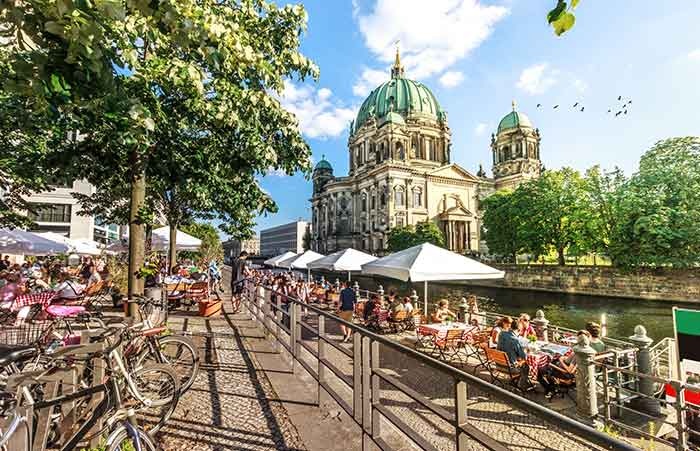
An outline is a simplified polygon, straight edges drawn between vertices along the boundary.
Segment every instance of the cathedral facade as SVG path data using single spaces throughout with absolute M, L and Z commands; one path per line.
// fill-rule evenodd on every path
M 313 176 L 311 249 L 325 254 L 350 247 L 377 255 L 384 255 L 388 232 L 393 228 L 428 220 L 435 222 L 442 231 L 448 248 L 459 253 L 484 251 L 482 240 L 479 201 L 499 189 L 511 189 L 525 180 L 539 176 L 542 166 L 540 160 L 540 134 L 527 117 L 514 108 L 500 121 L 496 133 L 491 135 L 492 169 L 493 177 L 488 177 L 482 167 L 475 175 L 451 161 L 451 134 L 446 114 L 429 88 L 425 84 L 405 78 L 398 52 L 391 73 L 391 78 L 371 92 L 351 124 L 348 145 L 349 172 L 347 176 L 336 177 L 329 162 L 324 158 L 314 167 Z

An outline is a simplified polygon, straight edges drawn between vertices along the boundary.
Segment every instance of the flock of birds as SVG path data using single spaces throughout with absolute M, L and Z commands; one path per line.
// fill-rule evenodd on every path
M 614 117 L 617 117 L 621 115 L 628 115 L 628 110 L 633 103 L 632 99 L 624 99 L 623 96 L 617 96 L 617 105 L 610 107 L 607 111 L 608 114 L 612 114 L 615 109 Z M 585 112 L 585 106 L 581 105 L 581 103 L 577 101 L 577 102 L 573 104 L 571 108 L 579 111 L 580 112 Z M 552 107 L 552 109 L 557 109 L 561 106 L 557 104 Z M 535 106 L 538 108 L 541 108 L 543 104 L 539 103 Z

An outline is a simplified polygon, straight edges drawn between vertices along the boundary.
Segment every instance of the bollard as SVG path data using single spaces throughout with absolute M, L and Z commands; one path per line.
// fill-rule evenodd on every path
M 459 305 L 458 306 L 458 321 L 464 323 L 468 322 L 467 319 L 467 312 L 469 313 L 469 321 L 471 321 L 471 317 L 472 313 L 471 311 L 468 312 L 469 306 L 467 302 L 466 298 L 462 297 Z
M 653 376 L 650 348 L 653 341 L 647 334 L 645 327 L 641 325 L 637 325 L 634 330 L 634 335 L 628 338 L 638 349 L 636 353 L 637 372 L 643 375 Z M 654 383 L 652 379 L 642 376 L 637 379 L 637 390 L 645 396 L 633 400 L 633 406 L 652 416 L 661 416 L 660 404 L 659 400 L 654 397 Z
M 583 422 L 589 425 L 595 425 L 595 418 L 598 414 L 596 384 L 594 358 L 596 352 L 590 345 L 589 338 L 585 335 L 579 335 L 577 344 L 573 348 L 574 353 L 577 366 L 576 371 L 576 405 L 576 414 Z
M 334 283 L 335 287 L 337 291 L 340 291 L 340 281 L 337 277 Z
M 538 339 L 547 342 L 548 340 L 548 328 L 549 320 L 546 319 L 543 310 L 537 310 L 535 317 L 531 322 L 534 326 L 536 334 Z
M 378 293 L 380 297 L 383 297 L 384 293 L 384 290 L 382 285 L 379 285 L 377 289 L 377 295 Z
M 411 300 L 411 305 L 413 306 L 414 310 L 418 309 L 418 304 L 419 298 L 417 294 L 416 290 L 412 290 L 410 298 Z
M 360 294 L 360 289 L 359 285 L 357 281 L 355 281 L 353 285 L 353 291 L 355 292 L 356 298 L 358 298 L 359 300 Z

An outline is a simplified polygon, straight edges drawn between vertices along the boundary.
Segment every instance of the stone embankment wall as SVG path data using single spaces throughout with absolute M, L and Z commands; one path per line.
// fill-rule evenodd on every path
M 604 296 L 647 299 L 682 302 L 700 302 L 700 269 L 692 270 L 652 269 L 625 271 L 609 267 L 576 266 L 504 265 L 496 265 L 506 272 L 504 281 L 484 282 L 483 285 L 495 285 L 510 288 Z

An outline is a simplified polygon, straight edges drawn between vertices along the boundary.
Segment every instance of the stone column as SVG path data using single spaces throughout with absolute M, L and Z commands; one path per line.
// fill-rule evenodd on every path
M 416 290 L 412 290 L 410 298 L 412 306 L 416 311 L 419 298 L 417 294 Z
M 650 352 L 650 348 L 653 341 L 647 334 L 645 327 L 641 325 L 637 325 L 634 330 L 634 335 L 628 338 L 638 349 L 636 354 L 637 370 L 639 373 L 652 376 L 652 365 Z M 654 393 L 654 384 L 652 380 L 648 378 L 640 377 L 637 382 L 637 390 L 641 393 L 649 397 L 641 397 L 634 400 L 633 405 L 637 408 L 653 416 L 661 416 L 659 400 L 653 397 Z
M 458 306 L 458 321 L 464 323 L 468 322 L 467 315 L 467 311 L 469 314 L 469 319 L 471 319 L 472 310 L 468 312 L 469 306 L 467 302 L 466 298 L 462 297 L 459 305 Z
M 382 285 L 379 285 L 377 289 L 377 294 L 379 294 L 379 296 L 383 298 L 384 294 L 384 290 Z
M 573 348 L 575 355 L 575 360 L 577 365 L 576 374 L 576 392 L 577 400 L 576 413 L 580 420 L 585 423 L 591 425 L 595 424 L 595 418 L 598 412 L 595 373 L 595 367 L 593 359 L 597 352 L 590 345 L 589 338 L 585 335 L 579 335 L 577 344 Z
M 539 340 L 548 341 L 548 326 L 549 320 L 546 319 L 543 310 L 537 310 L 536 313 L 535 318 L 531 321 L 535 329 L 536 335 Z

